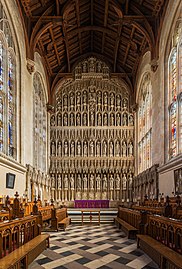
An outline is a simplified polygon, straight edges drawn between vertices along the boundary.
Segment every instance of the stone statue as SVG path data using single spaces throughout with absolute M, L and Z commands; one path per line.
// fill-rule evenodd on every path
M 84 174 L 83 181 L 83 186 L 84 190 L 87 189 L 87 178 L 86 174 Z
M 61 126 L 61 114 L 58 114 L 57 117 L 57 125 L 60 126 Z
M 132 126 L 134 125 L 134 120 L 133 115 L 130 115 L 129 118 L 129 125 Z
M 53 114 L 50 119 L 50 124 L 51 126 L 55 126 L 55 116 Z
M 68 156 L 68 142 L 66 140 L 64 143 L 64 156 Z
M 111 173 L 109 184 L 110 182 L 110 190 L 113 190 L 114 188 L 114 179 L 112 174 Z
M 77 143 L 77 156 L 81 156 L 81 142 L 79 140 Z
M 75 125 L 74 122 L 74 114 L 72 112 L 70 115 L 70 126 L 74 126 Z
M 83 152 L 84 157 L 87 157 L 88 155 L 88 150 L 87 143 L 88 142 L 84 141 Z
M 104 94 L 104 106 L 107 107 L 108 101 L 107 97 L 107 93 L 105 91 Z
M 66 113 L 65 113 L 63 117 L 63 121 L 65 127 L 66 126 L 68 125 L 68 117 Z
M 126 157 L 127 151 L 127 146 L 125 141 L 124 140 L 122 147 L 122 156 L 125 157 Z
M 84 61 L 83 64 L 83 73 L 87 73 L 87 61 Z
M 64 181 L 64 189 L 68 189 L 68 178 L 67 174 L 65 174 Z
M 94 144 L 93 139 L 90 143 L 90 156 L 94 156 Z
M 75 150 L 74 141 L 71 141 L 71 146 L 70 144 L 71 152 L 70 153 L 71 157 L 74 157 L 75 153 Z
M 112 109 L 114 106 L 114 101 L 115 97 L 114 99 L 114 93 L 112 92 L 110 96 L 110 104 Z
M 123 116 L 123 121 L 122 119 L 123 126 L 127 126 L 128 124 L 127 113 L 124 113 Z
M 127 109 L 128 103 L 127 99 L 125 97 L 123 100 L 123 109 Z
M 97 125 L 100 126 L 102 125 L 102 117 L 101 113 L 98 113 L 97 118 Z
M 130 140 L 128 147 L 129 158 L 131 156 L 133 156 L 133 145 L 131 141 Z
M 100 141 L 97 141 L 96 148 L 96 156 L 99 157 L 100 155 Z
M 116 179 L 116 189 L 119 190 L 120 190 L 120 179 L 119 174 L 117 174 Z
M 122 180 L 123 186 L 123 190 L 126 190 L 127 186 L 127 181 L 126 174 L 124 172 Z
M 73 92 L 71 92 L 70 96 L 69 100 L 70 98 L 70 106 L 73 107 L 74 105 L 74 96 Z
M 56 149 L 55 142 L 53 140 L 51 143 L 51 154 L 53 157 L 56 153 Z
M 61 175 L 59 173 L 58 175 L 58 189 L 61 189 L 62 187 Z
M 102 103 L 102 95 L 100 91 L 97 93 L 97 101 L 98 105 L 101 105 Z
M 80 189 L 81 189 L 81 178 L 80 174 L 78 174 L 77 181 L 77 188 Z
M 106 126 L 108 125 L 108 120 L 106 112 L 104 115 L 103 121 L 103 125 Z
M 117 112 L 116 119 L 116 125 L 119 126 L 120 126 L 121 121 L 120 116 L 119 112 L 118 114 Z
M 106 174 L 104 174 L 103 179 L 103 190 L 107 190 L 107 179 Z
M 81 96 L 80 92 L 78 92 L 76 96 L 76 99 L 77 107 L 80 107 L 81 101 L 80 95 Z
M 85 112 L 83 115 L 83 125 L 86 126 L 87 126 L 87 114 Z
M 61 140 L 60 142 L 59 140 L 57 148 L 57 153 L 59 157 L 60 155 L 61 157 L 62 153 Z
M 110 118 L 110 126 L 114 126 L 114 115 L 115 114 L 111 113 Z
M 115 150 L 115 156 L 118 157 L 120 156 L 120 144 L 118 140 L 116 141 Z
M 107 156 L 107 144 L 105 140 L 103 141 L 102 154 L 104 157 Z
M 116 98 L 117 107 L 119 108 L 120 106 L 120 95 L 118 94 Z
M 67 107 L 67 102 L 68 98 L 67 100 L 67 95 L 64 95 L 63 98 L 63 103 L 64 107 Z
M 53 189 L 54 188 L 56 187 L 56 183 L 54 174 L 52 174 L 51 181 L 52 185 L 51 183 Z
M 113 155 L 113 150 L 114 148 L 113 143 L 114 142 L 110 141 L 109 148 L 109 154 L 111 158 Z
M 78 127 L 79 126 L 81 125 L 81 120 L 80 113 L 78 113 L 76 117 L 76 121 Z
M 92 173 L 90 176 L 90 189 L 94 189 L 94 175 Z
M 73 174 L 71 174 L 70 181 L 70 185 L 71 189 L 74 189 L 74 178 Z
M 92 111 L 90 114 L 90 126 L 94 126 L 94 113 Z
M 101 184 L 101 178 L 99 173 L 96 178 L 96 184 L 97 190 L 100 190 Z

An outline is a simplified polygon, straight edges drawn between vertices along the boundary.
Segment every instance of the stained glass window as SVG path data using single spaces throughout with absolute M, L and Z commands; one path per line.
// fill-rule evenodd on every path
M 182 153 L 182 37 L 179 43 L 179 95 L 180 93 L 179 98 L 179 153 Z
M 7 155 L 16 159 L 16 151 L 15 153 L 16 145 L 16 130 L 15 126 L 16 112 L 16 105 L 15 107 L 16 101 L 16 70 L 15 51 L 14 44 L 10 27 L 9 22 L 4 11 L 1 2 L 0 5 L 0 31 L 1 29 L 0 36 L 0 151 Z
M 3 123 L 3 99 L 1 95 L 0 96 L 0 151 L 3 151 L 3 130 L 4 132 Z
M 151 152 L 151 143 L 152 123 L 152 119 L 151 121 L 152 113 L 152 99 L 151 82 L 149 74 L 145 74 L 142 80 L 142 81 L 139 92 L 139 100 L 138 121 L 138 127 L 139 125 L 138 134 L 138 147 L 139 169 L 139 173 L 145 170 L 151 166 L 152 165 Z
M 0 91 L 4 90 L 3 89 L 4 83 L 4 61 L 3 56 L 4 50 L 2 41 L 0 39 Z
M 10 53 L 9 52 L 8 59 L 8 151 L 10 156 L 13 156 L 14 154 L 14 146 L 13 148 L 14 142 L 14 134 L 13 130 L 14 122 L 14 96 L 15 96 L 14 92 L 14 88 L 15 80 L 14 82 L 15 74 L 15 66 L 13 62 L 13 59 Z
M 182 153 L 182 104 L 181 100 L 182 88 L 182 44 L 181 40 L 182 32 L 182 25 L 178 24 L 175 33 L 173 37 L 173 45 L 169 58 L 169 114 L 169 158 L 172 158 L 176 156 L 180 153 Z
M 34 165 L 37 169 L 41 169 L 41 171 L 46 171 L 46 149 L 47 131 L 46 108 L 46 104 L 44 95 L 44 91 L 43 84 L 41 78 L 41 76 L 37 73 L 35 73 L 34 76 Z

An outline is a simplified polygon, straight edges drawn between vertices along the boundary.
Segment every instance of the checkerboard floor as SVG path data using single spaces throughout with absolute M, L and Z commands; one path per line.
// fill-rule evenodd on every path
M 98 268 L 101 269 L 127 269 L 131 268 L 140 269 L 155 269 L 159 268 L 150 258 L 139 249 L 137 249 L 136 242 L 135 240 L 127 239 L 124 233 L 115 226 L 111 224 L 102 224 L 99 226 L 90 226 L 86 225 L 82 226 L 78 225 L 71 225 L 64 231 L 50 233 L 50 248 L 46 250 L 40 255 L 37 258 L 29 267 L 29 269 L 50 269 L 48 268 L 57 269 L 87 269 L 85 268 L 94 269 Z

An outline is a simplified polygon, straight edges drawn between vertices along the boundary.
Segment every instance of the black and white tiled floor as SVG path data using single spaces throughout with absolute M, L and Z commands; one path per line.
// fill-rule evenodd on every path
M 111 224 L 101 224 L 100 226 L 76 225 L 71 225 L 64 231 L 50 233 L 50 248 L 46 250 L 40 255 L 37 258 L 29 267 L 29 269 L 66 269 L 87 269 L 85 268 L 94 269 L 98 268 L 101 269 L 127 269 L 131 268 L 140 269 L 154 269 L 159 268 L 152 260 L 139 249 L 137 250 L 136 241 L 127 239 L 123 232 L 115 226 Z

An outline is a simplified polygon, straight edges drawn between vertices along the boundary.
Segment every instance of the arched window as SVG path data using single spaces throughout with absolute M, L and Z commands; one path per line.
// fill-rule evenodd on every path
M 145 74 L 142 79 L 142 80 L 139 91 L 139 100 L 138 121 L 138 158 L 139 162 L 138 165 L 139 169 L 139 173 L 145 170 L 151 166 L 152 165 L 151 152 L 151 145 L 152 123 L 152 96 L 151 83 L 150 76 L 149 74 Z
M 41 171 L 46 172 L 46 149 L 47 131 L 46 104 L 45 100 L 43 84 L 41 78 L 41 76 L 37 73 L 35 73 L 34 76 L 33 80 L 34 90 L 34 110 L 33 108 L 34 114 L 34 167 L 41 170 Z
M 1 4 L 0 5 L 0 21 L 1 19 L 0 28 L 0 152 L 5 154 L 16 159 L 16 99 L 16 56 L 13 39 L 10 28 L 8 20 Z
M 181 153 L 182 153 L 182 103 L 181 99 L 182 93 L 182 23 L 178 23 L 176 29 L 175 33 L 173 37 L 173 46 L 171 50 L 168 62 L 168 67 L 169 65 L 168 72 L 168 85 L 169 85 L 168 97 L 169 107 L 168 105 L 169 111 L 169 158 L 172 158 Z

